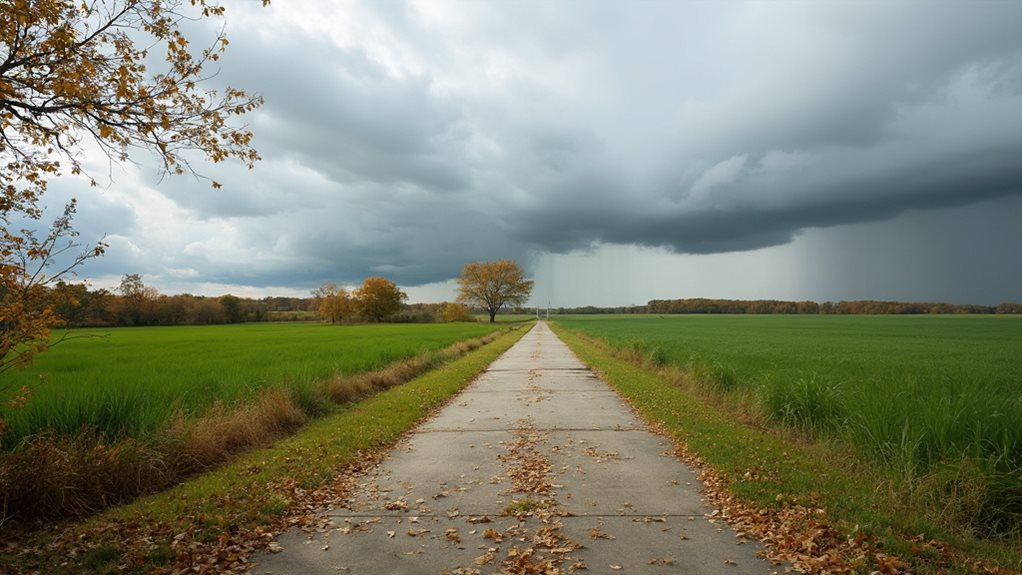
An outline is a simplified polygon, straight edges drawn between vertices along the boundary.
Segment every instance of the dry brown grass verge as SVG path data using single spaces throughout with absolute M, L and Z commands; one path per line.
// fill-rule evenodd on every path
M 218 404 L 199 417 L 175 416 L 169 421 L 165 431 L 151 438 L 129 438 L 112 441 L 87 428 L 76 437 L 41 434 L 27 441 L 17 450 L 0 455 L 0 527 L 12 522 L 24 527 L 38 526 L 51 519 L 86 516 L 111 506 L 165 489 L 192 475 L 213 469 L 227 462 L 240 453 L 293 434 L 315 415 L 315 408 L 286 388 L 269 388 L 253 401 L 239 405 Z M 501 335 L 502 330 L 480 338 L 457 343 L 437 352 L 426 352 L 416 357 L 398 361 L 382 369 L 345 378 L 333 378 L 323 382 L 317 401 L 343 404 L 358 400 L 409 381 L 442 364 L 489 343 Z
M 179 477 L 209 469 L 229 459 L 232 455 L 256 446 L 266 445 L 277 439 L 291 434 L 305 424 L 309 417 L 296 402 L 292 394 L 287 389 L 275 388 L 263 392 L 255 402 L 232 409 L 219 404 L 197 420 L 191 420 L 178 416 L 172 421 L 168 431 L 170 445 L 166 452 L 173 454 L 172 467 L 175 475 Z
M 499 337 L 504 332 L 494 332 L 480 338 L 458 342 L 437 352 L 425 353 L 415 357 L 393 363 L 385 368 L 348 377 L 339 376 L 326 380 L 323 384 L 324 395 L 335 403 L 345 403 L 363 398 L 371 394 L 388 389 L 411 380 L 443 363 L 477 349 Z

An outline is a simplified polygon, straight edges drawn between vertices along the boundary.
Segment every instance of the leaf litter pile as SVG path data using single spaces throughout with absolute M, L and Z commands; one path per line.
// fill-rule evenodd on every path
M 572 552 L 584 546 L 563 534 L 561 518 L 568 514 L 558 507 L 551 478 L 551 464 L 540 448 L 550 440 L 547 433 L 537 430 L 529 419 L 517 421 L 505 453 L 498 456 L 506 465 L 511 484 L 510 494 L 526 494 L 525 498 L 512 500 L 504 514 L 516 516 L 520 521 L 501 534 L 490 528 L 484 535 L 496 542 L 516 540 L 506 552 L 501 564 L 501 572 L 510 575 L 559 575 L 585 569 L 586 565 L 581 559 L 572 557 Z M 492 551 L 476 560 L 476 565 L 484 565 L 496 557 Z M 529 526 L 529 517 L 537 520 L 540 526 L 533 528 Z
M 550 394 L 537 383 L 541 373 L 536 369 L 530 369 L 527 374 L 526 389 L 522 397 L 523 401 L 528 405 L 540 403 L 548 399 Z

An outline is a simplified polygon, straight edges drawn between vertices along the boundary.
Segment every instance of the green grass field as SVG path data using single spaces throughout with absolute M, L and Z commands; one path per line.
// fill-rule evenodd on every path
M 907 484 L 942 476 L 941 489 L 959 489 L 963 483 L 976 482 L 981 516 L 973 518 L 977 531 L 1018 530 L 1022 510 L 1022 319 L 1010 317 L 960 316 L 568 316 L 555 318 L 557 323 L 643 357 L 649 367 L 677 367 L 691 375 L 706 394 L 727 401 L 752 403 L 761 418 L 804 431 L 817 439 L 842 441 Z
M 26 384 L 34 390 L 27 406 L 16 410 L 0 403 L 0 416 L 7 419 L 11 429 L 0 441 L 8 449 L 29 435 L 48 429 L 73 436 L 85 425 L 95 426 L 109 438 L 142 437 L 158 431 L 175 411 L 198 416 L 216 402 L 231 405 L 255 397 L 263 389 L 282 385 L 310 398 L 316 382 L 336 374 L 350 375 L 384 367 L 391 362 L 491 332 L 499 326 L 467 323 L 335 326 L 305 323 L 267 323 L 219 326 L 132 328 L 73 330 L 73 338 L 38 356 L 31 368 L 5 373 L 0 399 Z M 39 383 L 41 374 L 47 382 Z

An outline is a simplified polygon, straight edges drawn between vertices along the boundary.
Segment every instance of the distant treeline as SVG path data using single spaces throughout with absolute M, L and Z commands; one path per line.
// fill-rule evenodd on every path
M 141 276 L 128 275 L 116 292 L 103 289 L 90 290 L 85 284 L 60 282 L 48 290 L 47 303 L 67 326 L 78 327 L 180 325 L 193 325 L 272 321 L 306 321 L 322 319 L 320 298 L 279 297 L 247 298 L 230 295 L 211 297 L 186 294 L 166 295 L 143 284 Z M 765 300 L 692 299 L 652 300 L 645 305 L 610 307 L 589 306 L 551 309 L 551 313 L 566 314 L 931 314 L 1022 314 L 1022 303 L 1004 303 L 994 306 L 864 300 L 832 302 Z M 387 321 L 420 323 L 474 319 L 467 314 L 481 312 L 455 304 L 441 303 L 427 304 L 401 305 L 401 310 L 389 317 Z M 533 309 L 506 309 L 508 313 L 533 313 Z
M 89 289 L 85 284 L 60 282 L 48 290 L 48 303 L 65 325 L 75 327 L 186 325 L 237 323 L 249 321 L 294 320 L 316 319 L 315 308 L 310 298 L 273 297 L 259 299 L 245 298 L 229 295 L 210 297 L 187 294 L 166 295 L 138 283 L 140 289 L 130 290 L 126 293 L 113 292 L 105 289 Z
M 306 321 L 326 319 L 321 312 L 321 297 L 279 297 L 249 298 L 227 295 L 212 297 L 187 294 L 165 295 L 144 284 L 141 276 L 133 274 L 125 276 L 117 290 L 91 289 L 84 283 L 59 282 L 47 290 L 46 305 L 50 306 L 66 327 L 150 326 L 171 325 L 197 325 L 273 321 Z M 401 304 L 400 310 L 388 316 L 386 321 L 402 323 L 424 323 L 448 321 L 476 321 L 469 313 L 476 311 L 459 304 L 438 303 L 434 304 Z
M 1022 314 L 1022 303 L 1003 303 L 997 306 L 919 302 L 907 302 L 863 300 L 831 302 L 764 300 L 734 300 L 691 298 L 692 299 L 650 300 L 641 312 L 653 314 L 854 314 Z M 581 309 L 577 313 L 588 313 Z
M 1005 303 L 995 306 L 960 304 L 905 302 L 862 300 L 819 303 L 812 301 L 754 300 L 736 300 L 689 298 L 690 299 L 652 300 L 645 305 L 606 307 L 587 306 L 550 308 L 552 314 L 751 314 L 835 314 L 840 315 L 863 314 L 1022 314 L 1022 303 Z

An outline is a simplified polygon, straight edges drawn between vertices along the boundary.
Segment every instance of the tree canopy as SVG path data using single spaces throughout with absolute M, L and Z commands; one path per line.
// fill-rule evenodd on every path
M 353 298 L 362 317 L 368 321 L 380 322 L 401 310 L 403 302 L 407 299 L 407 295 L 403 292 L 390 280 L 380 277 L 371 277 L 364 280 L 363 284 L 354 291 Z
M 86 140 L 95 144 L 114 161 L 127 161 L 131 149 L 145 149 L 154 153 L 167 173 L 193 172 L 187 153 L 197 152 L 215 163 L 234 156 L 250 166 L 260 157 L 251 146 L 252 132 L 229 123 L 228 118 L 250 112 L 263 101 L 231 86 L 219 93 L 201 84 L 215 73 L 206 68 L 218 61 L 229 43 L 221 30 L 204 48 L 194 49 L 179 28 L 182 21 L 224 17 L 224 8 L 211 0 L 172 1 L 150 0 L 8 0 L 0 14 L 0 154 L 0 181 L 5 182 L 0 210 L 32 213 L 49 177 L 61 172 L 66 161 L 71 173 L 82 173 L 82 151 Z M 162 50 L 164 63 L 157 72 L 148 68 L 156 61 L 152 53 Z
M 506 305 L 522 305 L 530 298 L 534 282 L 526 279 L 524 270 L 514 261 L 505 259 L 491 262 L 472 262 L 465 264 L 458 280 L 459 286 L 457 301 L 479 306 L 487 310 L 491 323 L 495 321 L 496 313 Z
M 346 289 L 332 282 L 328 282 L 312 292 L 316 302 L 319 314 L 323 317 L 329 319 L 331 323 L 339 323 L 351 318 L 355 313 L 355 303 Z

